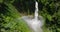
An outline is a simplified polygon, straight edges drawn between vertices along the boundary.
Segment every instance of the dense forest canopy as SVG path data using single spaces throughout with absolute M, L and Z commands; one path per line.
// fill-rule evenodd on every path
M 15 30 L 16 32 L 31 32 L 31 31 L 29 31 L 29 29 L 25 22 L 24 22 L 24 20 L 21 19 L 20 20 L 18 20 L 18 18 L 21 18 L 22 15 L 33 15 L 35 10 L 35 0 L 0 0 L 0 30 L 1 32 L 7 32 L 10 31 L 10 32 L 14 32 Z M 44 31 L 47 30 L 46 32 L 60 32 L 60 0 L 36 0 L 38 2 L 38 8 L 39 8 L 39 16 L 41 15 L 41 16 L 43 16 L 45 20 Z M 19 21 L 19 22 L 18 22 Z

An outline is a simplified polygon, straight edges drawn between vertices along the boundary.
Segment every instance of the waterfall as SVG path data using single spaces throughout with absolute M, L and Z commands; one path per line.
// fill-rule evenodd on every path
M 26 21 L 26 22 L 31 29 L 32 30 L 34 31 L 32 32 L 43 32 L 42 28 L 41 28 L 43 24 L 43 18 L 41 17 L 40 16 L 38 20 L 38 3 L 39 2 L 35 1 L 35 11 L 34 18 L 32 18 L 28 16 L 21 17 Z M 39 21 L 39 19 L 40 19 L 40 20 Z
M 36 0 L 35 5 L 35 19 L 38 19 L 38 2 Z

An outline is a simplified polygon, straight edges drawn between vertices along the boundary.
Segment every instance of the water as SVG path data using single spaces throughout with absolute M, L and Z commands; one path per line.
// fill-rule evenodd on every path
M 35 14 L 34 18 L 31 16 L 24 16 L 22 17 L 26 22 L 30 28 L 31 28 L 32 32 L 43 32 L 42 28 L 43 24 L 43 18 L 40 16 L 38 20 L 38 2 L 36 0 L 35 5 L 36 10 L 35 8 L 35 12 L 34 16 Z
M 35 2 L 35 19 L 38 19 L 38 2 Z

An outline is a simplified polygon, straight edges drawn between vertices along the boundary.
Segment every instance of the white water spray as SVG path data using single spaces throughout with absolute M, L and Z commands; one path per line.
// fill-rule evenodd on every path
M 38 2 L 36 0 L 35 5 L 35 19 L 38 19 Z
M 32 19 L 33 18 L 29 18 L 29 16 L 26 16 L 22 17 L 26 22 L 28 25 L 33 31 L 31 32 L 43 32 L 42 28 L 43 22 L 43 20 L 41 16 L 39 21 L 38 18 L 38 2 L 36 0 L 35 5 L 35 9 L 36 7 L 35 11 L 35 15 L 34 13 L 35 17 Z M 41 21 L 41 19 L 42 19 L 42 20 Z

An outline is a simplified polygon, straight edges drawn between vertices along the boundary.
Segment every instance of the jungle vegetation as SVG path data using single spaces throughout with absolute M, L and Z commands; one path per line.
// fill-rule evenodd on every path
M 22 16 L 27 15 L 34 15 L 35 7 L 35 0 L 0 0 L 0 32 L 31 32 L 31 31 L 24 20 L 21 19 Z M 39 5 L 38 4 L 39 12 L 39 17 L 40 15 L 44 17 L 45 21 L 44 28 L 43 27 L 44 32 L 60 32 L 60 0 L 37 0 Z

